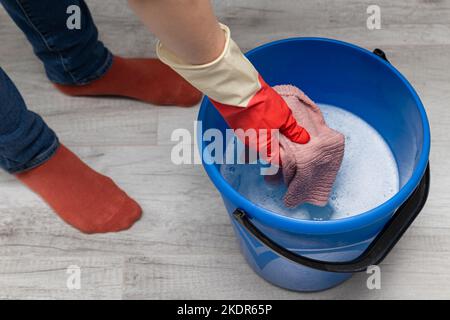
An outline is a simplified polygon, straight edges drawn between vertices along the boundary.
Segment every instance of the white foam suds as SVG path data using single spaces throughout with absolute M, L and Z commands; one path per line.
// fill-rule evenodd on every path
M 280 214 L 299 219 L 324 220 L 345 218 L 365 212 L 385 202 L 399 191 L 399 178 L 397 165 L 394 157 L 388 145 L 378 132 L 362 119 L 351 113 L 340 108 L 328 105 L 319 104 L 326 121 L 329 126 L 345 135 L 346 139 L 345 153 L 341 169 L 338 174 L 327 206 L 322 208 L 307 204 L 291 209 L 285 207 L 282 200 L 286 187 L 282 184 L 273 185 L 265 182 L 258 164 L 221 165 L 221 172 L 223 176 L 238 192 L 257 205 L 264 208 Z

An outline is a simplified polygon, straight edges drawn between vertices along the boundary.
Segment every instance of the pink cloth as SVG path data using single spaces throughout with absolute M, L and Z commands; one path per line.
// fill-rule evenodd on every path
M 287 207 L 295 207 L 305 203 L 321 206 L 326 205 L 344 155 L 345 139 L 342 134 L 328 127 L 318 106 L 299 89 L 290 85 L 274 86 L 274 88 L 284 99 L 293 112 L 294 116 L 300 125 L 304 127 L 309 133 L 312 139 L 306 144 L 297 144 L 292 142 L 284 136 L 280 135 L 282 170 L 284 181 L 288 188 L 283 200 Z

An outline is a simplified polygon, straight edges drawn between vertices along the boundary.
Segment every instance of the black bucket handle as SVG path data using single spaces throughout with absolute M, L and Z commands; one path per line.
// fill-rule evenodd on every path
M 428 197 L 430 185 L 430 168 L 428 163 L 426 170 L 419 184 L 410 196 L 396 211 L 391 219 L 363 253 L 354 260 L 346 262 L 329 262 L 312 259 L 295 253 L 281 246 L 269 238 L 254 225 L 245 211 L 241 209 L 236 209 L 233 214 L 236 221 L 248 232 L 278 255 L 298 264 L 318 270 L 330 272 L 345 273 L 365 272 L 369 266 L 380 264 L 390 252 L 424 207 Z M 389 63 L 386 55 L 382 50 L 377 48 L 372 52 Z
M 346 262 L 329 262 L 312 259 L 295 253 L 281 246 L 269 238 L 254 225 L 246 212 L 241 209 L 236 209 L 233 214 L 235 219 L 245 230 L 278 255 L 298 264 L 315 269 L 328 272 L 349 273 L 363 272 L 370 266 L 376 265 L 380 264 L 389 253 L 422 210 L 428 198 L 430 183 L 430 170 L 428 164 L 425 173 L 419 185 L 407 200 L 397 210 L 391 219 L 363 253 L 354 260 Z

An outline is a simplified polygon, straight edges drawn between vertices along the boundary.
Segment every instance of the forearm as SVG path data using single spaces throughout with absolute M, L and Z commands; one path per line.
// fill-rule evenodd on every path
M 194 86 L 208 96 L 227 122 L 231 128 L 247 130 L 252 129 L 263 132 L 277 129 L 292 140 L 298 143 L 305 143 L 309 140 L 309 136 L 303 128 L 299 126 L 293 117 L 291 111 L 284 101 L 262 78 L 231 37 L 231 32 L 227 26 L 219 24 L 214 14 L 209 0 L 129 0 L 131 6 L 144 23 L 160 40 L 157 50 L 158 57 Z M 269 151 L 271 142 L 267 141 Z M 258 143 L 257 139 L 252 143 Z
M 225 37 L 214 14 L 213 9 L 209 0 L 129 0 L 130 6 L 136 14 L 149 29 L 153 33 L 156 35 L 164 46 L 175 54 L 187 64 L 198 65 L 210 62 L 217 58 L 223 50 L 225 42 Z

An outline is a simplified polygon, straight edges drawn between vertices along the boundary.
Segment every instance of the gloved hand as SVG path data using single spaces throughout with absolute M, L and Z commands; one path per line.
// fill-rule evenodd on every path
M 231 38 L 230 31 L 227 26 L 221 25 L 226 37 L 225 47 L 221 55 L 213 62 L 203 65 L 188 65 L 182 61 L 160 43 L 157 46 L 157 54 L 162 61 L 171 67 L 195 87 L 207 95 L 231 128 L 235 130 L 236 135 L 248 146 L 262 153 L 268 155 L 266 160 L 278 163 L 279 155 L 278 141 L 270 132 L 274 129 L 278 129 L 281 134 L 296 143 L 303 144 L 307 143 L 310 137 L 307 131 L 297 123 L 285 101 L 266 83 L 253 66 L 243 54 L 237 45 Z M 247 129 L 256 129 L 256 137 L 244 134 Z M 276 148 L 272 148 L 272 143 L 277 143 Z

